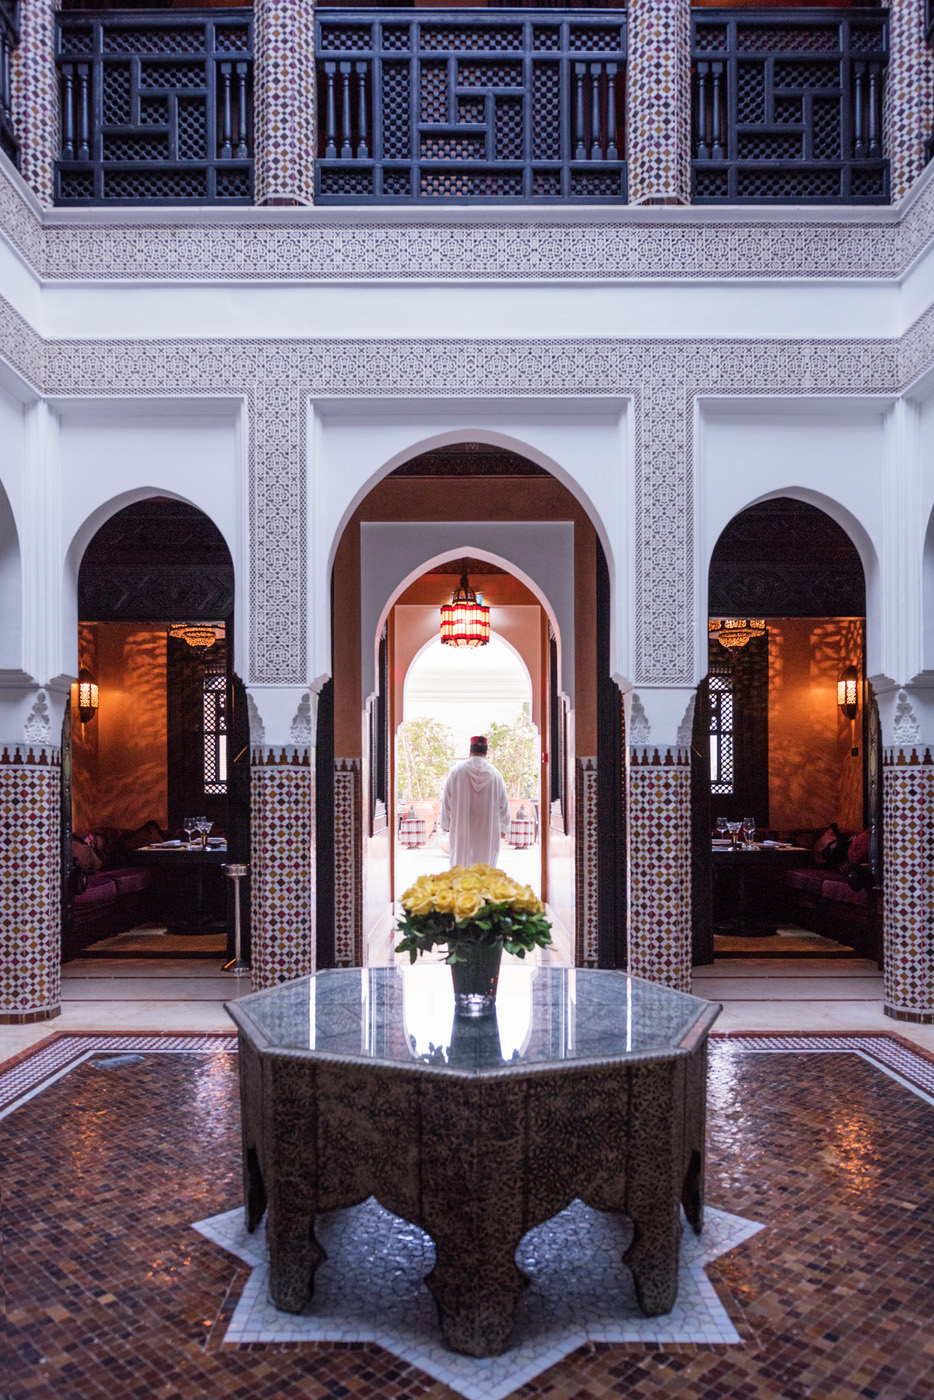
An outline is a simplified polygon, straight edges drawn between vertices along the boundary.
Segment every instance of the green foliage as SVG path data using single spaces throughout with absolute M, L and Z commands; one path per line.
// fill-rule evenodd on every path
M 551 927 L 544 914 L 517 910 L 506 904 L 490 904 L 485 906 L 473 920 L 459 923 L 453 914 L 436 913 L 417 915 L 405 913 L 398 926 L 398 932 L 403 935 L 394 951 L 408 953 L 412 964 L 420 952 L 429 952 L 437 945 L 446 945 L 449 951 L 445 961 L 449 964 L 466 961 L 458 945 L 475 943 L 489 946 L 502 939 L 504 951 L 522 958 L 536 947 L 545 947 L 551 945 Z
M 455 761 L 455 743 L 453 733 L 449 726 L 429 716 L 421 716 L 405 722 L 399 726 L 397 748 L 397 795 L 400 800 L 428 801 L 440 797 L 445 779 Z
M 488 749 L 488 759 L 501 773 L 505 781 L 508 795 L 513 798 L 535 798 L 538 794 L 539 773 L 537 733 L 527 714 L 521 712 L 512 726 L 494 722 L 487 729 Z

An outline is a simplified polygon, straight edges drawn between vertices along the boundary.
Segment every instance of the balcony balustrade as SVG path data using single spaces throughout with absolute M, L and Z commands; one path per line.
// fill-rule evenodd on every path
M 321 204 L 434 202 L 622 202 L 627 198 L 624 136 L 626 19 L 620 12 L 496 11 L 362 11 L 319 12 L 317 22 L 319 151 L 316 166 L 316 197 Z
M 18 23 L 18 7 L 15 0 L 0 0 L 0 148 L 14 163 L 18 163 L 19 148 L 12 118 L 11 66 L 11 54 L 19 40 Z
M 625 11 L 318 9 L 315 24 L 318 148 L 315 164 L 315 198 L 320 204 L 620 202 L 627 200 L 626 109 L 627 29 Z M 54 194 L 58 204 L 249 204 L 252 200 L 252 14 L 241 10 L 68 12 L 56 15 L 62 125 Z M 888 47 L 887 10 L 701 10 L 693 16 L 693 199 L 699 203 L 885 203 L 889 197 L 889 167 L 883 147 L 882 114 Z M 17 155 L 9 108 L 9 53 L 16 40 L 14 0 L 0 0 L 0 137 L 7 154 Z
M 57 57 L 61 86 L 62 137 L 55 175 L 55 202 L 62 205 L 159 204 L 250 204 L 252 200 L 252 17 L 249 10 L 201 12 L 63 13 L 56 16 Z
M 782 202 L 877 204 L 889 201 L 889 166 L 883 150 L 882 108 L 888 49 L 888 11 L 865 11 L 843 17 L 840 10 L 772 11 L 703 10 L 693 18 L 694 103 L 693 198 L 695 203 Z

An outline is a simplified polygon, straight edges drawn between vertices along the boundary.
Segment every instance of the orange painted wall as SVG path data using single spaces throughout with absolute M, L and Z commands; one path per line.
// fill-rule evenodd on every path
M 101 704 L 96 719 L 82 726 L 72 697 L 73 766 L 72 829 L 79 833 L 98 826 L 133 828 L 152 818 L 165 828 L 167 820 L 166 627 L 134 623 L 82 623 L 79 628 L 79 666 L 86 666 L 98 680 Z
M 836 686 L 842 671 L 851 664 L 863 675 L 863 620 L 853 618 L 767 619 L 769 634 L 769 781 L 770 825 L 775 828 L 822 827 L 835 820 L 842 830 L 859 830 L 863 825 L 863 769 L 861 713 L 853 723 L 844 716 L 837 703 Z M 853 747 L 860 749 L 857 756 L 850 754 Z

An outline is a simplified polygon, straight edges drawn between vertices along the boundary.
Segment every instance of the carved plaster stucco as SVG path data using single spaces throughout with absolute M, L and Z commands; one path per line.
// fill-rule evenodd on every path
M 576 280 L 629 279 L 899 277 L 934 235 L 934 182 L 924 176 L 900 210 L 817 212 L 809 218 L 797 210 L 770 208 L 764 216 L 726 217 L 720 210 L 595 212 L 542 222 L 539 213 L 529 222 L 483 209 L 460 213 L 455 223 L 420 214 L 389 217 L 330 210 L 289 217 L 260 215 L 252 210 L 218 223 L 216 211 L 176 211 L 155 221 L 138 211 L 57 212 L 45 220 L 14 172 L 0 169 L 0 228 L 38 275 L 46 278 L 117 279 L 304 280 L 492 277 L 538 281 L 571 276 Z

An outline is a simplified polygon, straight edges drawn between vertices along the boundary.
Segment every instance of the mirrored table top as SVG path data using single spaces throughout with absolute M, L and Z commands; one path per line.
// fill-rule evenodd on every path
M 260 1049 L 281 1049 L 325 1060 L 345 1060 L 473 1075 L 495 1074 L 568 1062 L 603 1063 L 690 1048 L 709 1027 L 719 1010 L 716 1004 L 614 971 L 503 965 L 494 1015 L 475 1020 L 455 1015 L 450 969 L 446 965 L 418 963 L 412 966 L 329 970 L 227 1003 L 228 1010 L 238 1025 Z

